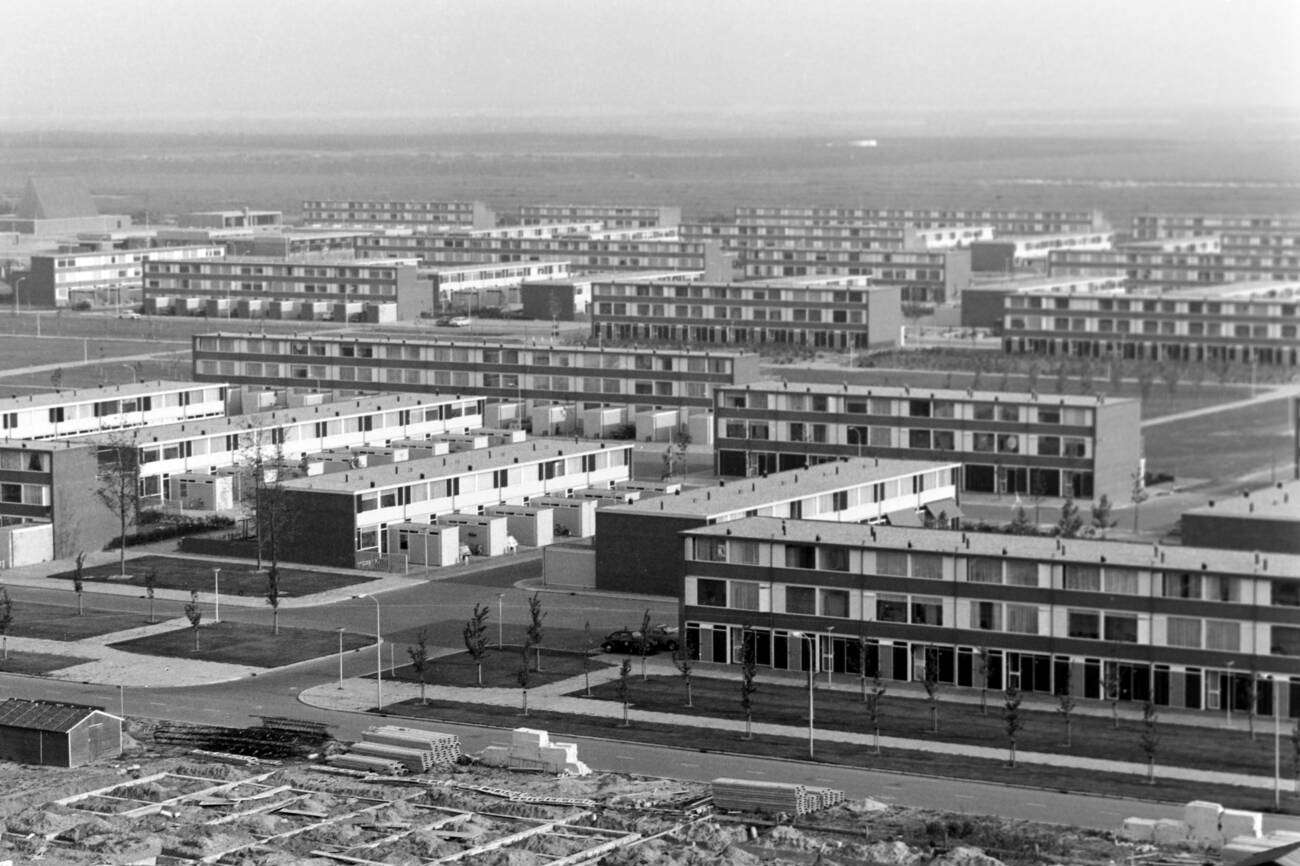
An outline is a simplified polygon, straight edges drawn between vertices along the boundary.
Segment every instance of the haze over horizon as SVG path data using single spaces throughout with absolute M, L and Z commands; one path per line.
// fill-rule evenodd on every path
M 353 0 L 224 0 L 166 6 L 134 0 L 92 5 L 70 0 L 6 3 L 11 34 L 6 61 L 14 85 L 0 90 L 0 118 L 16 126 L 53 127 L 95 122 L 124 127 L 145 119 L 163 126 L 222 118 L 252 122 L 260 118 L 436 120 L 441 117 L 513 118 L 756 117 L 886 114 L 967 117 L 996 113 L 1006 124 L 1046 114 L 1085 125 L 1101 121 L 1163 123 L 1184 112 L 1293 120 L 1300 111 L 1300 4 L 1286 0 L 1155 0 L 1137 3 L 1113 0 L 1068 5 L 1015 0 L 911 0 L 829 0 L 804 5 L 753 0 L 540 3 L 523 0 L 398 0 L 370 6 Z

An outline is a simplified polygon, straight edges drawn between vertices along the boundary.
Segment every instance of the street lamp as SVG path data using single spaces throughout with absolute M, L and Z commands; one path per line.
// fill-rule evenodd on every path
M 214 581 L 214 623 L 220 622 L 219 609 L 219 576 L 221 569 L 220 567 L 213 567 Z
M 337 689 L 343 690 L 343 640 L 345 628 L 341 626 L 337 629 L 339 641 L 338 656 L 338 684 Z
M 503 650 L 503 601 L 505 593 L 499 593 L 498 598 L 498 651 Z
M 1274 805 L 1275 811 L 1280 811 L 1280 735 L 1281 713 L 1281 696 L 1280 692 L 1281 680 L 1273 675 L 1269 674 L 1265 676 L 1271 683 L 1271 695 L 1273 704 L 1275 725 L 1274 736 Z
M 1226 664 L 1227 669 L 1226 678 L 1226 698 L 1225 702 L 1226 716 L 1226 727 L 1231 728 L 1231 715 L 1232 705 L 1235 695 L 1235 687 L 1232 668 L 1234 664 L 1234 660 L 1229 660 Z
M 382 708 L 382 642 L 380 618 L 380 605 L 377 599 L 373 595 L 365 594 L 352 595 L 352 599 L 366 598 L 375 602 L 376 612 L 376 679 L 377 711 Z
M 817 662 L 815 639 L 815 635 L 794 631 L 789 636 L 809 640 L 808 698 L 808 752 L 810 760 L 815 757 L 814 697 L 814 679 Z
M 14 312 L 16 317 L 20 311 L 20 297 L 19 288 L 28 280 L 30 275 L 25 275 L 15 280 L 12 288 L 13 292 Z

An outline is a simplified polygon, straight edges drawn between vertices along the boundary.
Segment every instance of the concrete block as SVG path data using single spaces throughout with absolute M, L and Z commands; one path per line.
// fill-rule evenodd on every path
M 1222 839 L 1233 839 L 1243 836 L 1253 838 L 1259 838 L 1262 834 L 1262 813 L 1240 810 L 1225 809 L 1220 816 L 1220 831 Z
M 1160 819 L 1155 824 L 1153 836 L 1155 842 L 1159 844 L 1173 844 L 1187 841 L 1189 834 L 1188 825 L 1183 821 L 1175 819 Z
M 1220 838 L 1220 818 L 1223 808 L 1220 804 L 1206 801 L 1193 801 L 1186 804 L 1184 811 L 1184 821 L 1187 825 L 1190 838 L 1196 841 L 1216 841 Z
M 484 748 L 480 754 L 480 759 L 485 765 L 498 767 L 507 765 L 509 753 L 509 748 L 502 746 L 489 746 Z
M 1121 834 L 1126 840 L 1132 841 L 1149 842 L 1154 840 L 1156 820 L 1151 819 L 1131 817 L 1124 820 L 1122 827 Z
M 512 731 L 512 746 L 517 747 L 540 747 L 548 744 L 548 735 L 546 731 L 542 730 L 523 728 L 517 728 Z

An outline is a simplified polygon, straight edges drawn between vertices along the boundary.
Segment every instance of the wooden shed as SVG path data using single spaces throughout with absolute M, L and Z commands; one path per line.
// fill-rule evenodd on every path
M 0 704 L 0 759 L 21 763 L 65 767 L 78 767 L 103 757 L 120 755 L 121 747 L 122 719 L 95 706 L 17 699 L 9 699 Z

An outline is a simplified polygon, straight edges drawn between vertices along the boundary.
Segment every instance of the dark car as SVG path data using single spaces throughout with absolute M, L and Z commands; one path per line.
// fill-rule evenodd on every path
M 602 642 L 601 648 L 605 653 L 641 654 L 642 635 L 640 630 L 624 629 L 610 633 Z M 662 650 L 672 652 L 678 649 L 677 628 L 661 624 L 653 626 L 648 633 L 648 655 Z

